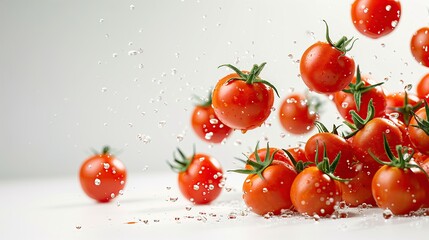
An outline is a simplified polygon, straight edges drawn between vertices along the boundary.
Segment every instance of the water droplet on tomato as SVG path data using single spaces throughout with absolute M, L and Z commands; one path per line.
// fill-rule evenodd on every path
M 108 163 L 103 163 L 104 170 L 105 168 L 106 170 L 110 168 L 110 164 Z
M 391 22 L 391 26 L 394 28 L 398 25 L 398 21 L 396 20 L 395 20 Z
M 198 189 L 199 191 L 199 186 L 197 185 L 193 185 L 193 190 L 197 191 Z
M 101 180 L 97 178 L 94 180 L 94 184 L 97 186 L 99 186 L 101 184 Z
M 392 7 L 391 5 L 388 5 L 385 7 L 386 11 L 390 11 Z

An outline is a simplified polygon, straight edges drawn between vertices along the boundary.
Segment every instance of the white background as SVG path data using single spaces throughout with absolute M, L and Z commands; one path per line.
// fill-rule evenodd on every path
M 332 39 L 339 39 L 342 35 L 360 37 L 351 53 L 365 74 L 371 73 L 375 80 L 389 79 L 384 86 L 390 91 L 400 91 L 408 83 L 414 84 L 429 70 L 415 62 L 409 51 L 409 42 L 413 32 L 429 23 L 428 2 L 424 0 L 402 1 L 403 14 L 397 29 L 391 34 L 376 41 L 360 35 L 354 28 L 350 18 L 350 0 L 276 1 L 179 0 L 125 1 L 100 0 L 94 1 L 31 1 L 1 0 L 0 5 L 0 179 L 75 176 L 82 161 L 91 154 L 90 148 L 100 149 L 107 144 L 122 152 L 118 156 L 126 165 L 131 175 L 139 175 L 145 172 L 170 171 L 166 163 L 177 146 L 190 154 L 194 143 L 199 151 L 211 154 L 221 162 L 226 169 L 235 168 L 234 159 L 254 146 L 259 139 L 264 144 L 269 139 L 271 146 L 282 147 L 295 146 L 309 137 L 288 135 L 280 128 L 276 111 L 271 115 L 266 125 L 245 134 L 234 132 L 224 145 L 211 146 L 197 138 L 190 127 L 190 117 L 193 107 L 192 94 L 206 96 L 209 88 L 230 70 L 217 68 L 220 64 L 232 63 L 243 69 L 248 69 L 255 63 L 268 63 L 261 75 L 277 86 L 282 96 L 274 101 L 277 109 L 281 101 L 291 90 L 305 91 L 304 85 L 299 77 L 299 66 L 296 62 L 307 47 L 318 40 L 324 40 L 325 29 L 322 18 L 330 24 Z M 328 125 L 341 122 L 331 102 L 325 98 L 326 103 L 320 120 Z M 128 55 L 133 50 L 141 51 L 136 55 Z

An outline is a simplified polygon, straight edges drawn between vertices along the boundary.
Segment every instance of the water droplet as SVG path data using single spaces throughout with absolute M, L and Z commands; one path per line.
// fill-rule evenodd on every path
M 101 90 L 102 94 L 103 93 L 107 91 L 107 87 L 102 87 Z
M 115 198 L 115 194 L 113 193 L 112 192 L 110 196 L 112 199 Z
M 103 23 L 104 21 L 104 19 L 102 17 L 100 20 L 99 18 L 99 23 Z
M 173 76 L 177 74 L 177 69 L 173 68 L 172 70 L 171 68 L 171 75 L 173 75 Z
M 407 84 L 404 88 L 404 90 L 408 92 L 411 91 L 411 90 L 413 86 L 412 84 Z
M 205 138 L 206 140 L 210 140 L 212 138 L 213 134 L 213 132 L 209 132 L 205 134 Z
M 80 230 L 82 227 L 83 226 L 77 225 L 76 228 L 78 230 Z
M 139 54 L 140 52 L 136 50 L 130 50 L 128 53 L 129 56 L 135 56 Z
M 138 134 L 137 137 L 138 140 L 143 142 L 143 143 L 147 144 L 151 142 L 151 137 L 147 135 L 143 134 Z
M 163 128 L 166 124 L 167 123 L 164 119 L 163 121 L 159 121 L 158 124 L 158 128 Z
M 184 137 L 184 136 L 180 134 L 176 136 L 177 143 L 178 142 L 179 142 L 183 141 Z
M 383 211 L 383 218 L 386 219 L 390 219 L 393 215 L 394 214 L 390 211 L 392 210 L 387 209 Z
M 398 21 L 396 20 L 395 20 L 391 22 L 391 26 L 394 28 L 398 25 Z
M 391 5 L 387 5 L 385 9 L 387 10 L 385 11 L 390 11 L 392 7 Z
M 193 188 L 196 192 L 197 191 L 199 190 L 199 186 L 198 185 L 194 185 Z
M 134 10 L 135 9 L 135 5 L 131 4 L 129 8 L 131 9 L 129 10 Z
M 363 11 L 364 13 L 368 13 L 369 8 L 368 10 L 368 8 L 364 8 Z
M 214 124 L 218 124 L 219 120 L 215 118 L 213 118 L 209 120 L 211 124 L 216 125 Z
M 263 193 L 267 193 L 268 191 L 268 189 L 267 188 L 263 188 L 262 191 Z
M 342 102 L 341 106 L 343 107 L 341 108 L 347 108 L 348 106 L 348 102 Z
M 110 164 L 108 163 L 103 163 L 104 170 L 105 168 L 106 170 L 110 168 Z
M 99 186 L 101 184 L 101 180 L 97 178 L 94 180 L 94 184 L 97 186 Z
M 115 58 L 119 55 L 117 53 L 113 53 L 112 56 L 113 57 Z

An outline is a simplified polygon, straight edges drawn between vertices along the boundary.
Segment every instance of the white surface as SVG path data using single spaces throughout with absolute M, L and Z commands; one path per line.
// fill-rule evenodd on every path
M 268 1 L 254 0 L 90 0 L 0 0 L 0 7 L 0 147 L 0 179 L 19 178 L 74 176 L 81 163 L 90 153 L 89 148 L 99 149 L 106 144 L 123 151 L 119 157 L 131 172 L 138 173 L 147 165 L 151 171 L 168 171 L 166 161 L 178 145 L 189 153 L 195 143 L 198 151 L 210 153 L 221 162 L 225 168 L 231 168 L 233 159 L 254 146 L 259 139 L 264 146 L 267 139 L 271 145 L 284 148 L 305 141 L 309 136 L 296 137 L 285 134 L 278 123 L 277 112 L 273 112 L 266 125 L 244 134 L 235 131 L 225 145 L 211 147 L 197 138 L 190 128 L 189 120 L 194 102 L 189 99 L 194 94 L 206 96 L 206 91 L 230 70 L 217 68 L 220 64 L 232 63 L 243 69 L 248 69 L 252 64 L 266 61 L 267 65 L 261 75 L 276 85 L 282 98 L 275 98 L 276 109 L 291 88 L 302 92 L 305 88 L 299 76 L 299 66 L 296 62 L 307 47 L 325 37 L 325 26 L 321 20 L 326 19 L 330 25 L 332 39 L 337 40 L 343 35 L 359 37 L 351 54 L 360 65 L 363 73 L 371 73 L 375 80 L 389 79 L 385 86 L 389 91 L 400 90 L 408 83 L 415 83 L 429 70 L 413 60 L 409 48 L 409 41 L 413 32 L 429 22 L 427 0 L 402 0 L 403 14 L 397 29 L 389 35 L 379 40 L 367 39 L 356 31 L 350 18 L 350 0 L 316 0 L 298 1 L 272 0 Z M 341 122 L 332 103 L 327 100 L 321 120 L 327 126 Z M 128 51 L 141 49 L 143 53 L 129 56 Z M 151 141 L 145 145 L 142 135 L 151 137 Z M 182 142 L 176 139 L 182 135 Z
M 241 197 L 241 185 L 244 176 L 236 174 L 227 174 L 226 188 L 232 190 L 223 192 L 215 202 L 205 206 L 193 206 L 181 197 L 176 184 L 176 177 L 174 173 L 158 175 L 143 173 L 129 179 L 124 195 L 106 204 L 99 204 L 86 197 L 82 191 L 76 178 L 50 179 L 27 181 L 0 181 L 1 196 L 0 201 L 0 239 L 81 239 L 188 239 L 307 239 L 391 239 L 426 239 L 429 227 L 429 217 L 393 217 L 387 220 L 383 218 L 382 211 L 378 209 L 370 209 L 364 210 L 348 209 L 349 217 L 344 219 L 321 219 L 317 221 L 298 216 L 288 218 L 274 217 L 269 219 L 247 212 Z M 132 225 L 127 222 L 138 222 Z

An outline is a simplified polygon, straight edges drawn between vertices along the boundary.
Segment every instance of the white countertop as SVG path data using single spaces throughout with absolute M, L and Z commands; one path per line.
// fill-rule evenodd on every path
M 168 239 L 218 239 L 224 237 L 231 239 L 252 239 L 256 237 L 278 239 L 388 239 L 427 239 L 429 224 L 429 217 L 393 217 L 387 220 L 383 218 L 383 211 L 379 209 L 347 209 L 348 217 L 343 219 L 307 219 L 301 216 L 265 218 L 247 211 L 241 197 L 241 184 L 244 176 L 235 174 L 227 174 L 226 188 L 214 203 L 204 206 L 193 206 L 180 195 L 174 173 L 154 174 L 145 171 L 139 176 L 131 175 L 123 195 L 106 204 L 99 204 L 86 197 L 81 189 L 77 178 L 46 179 L 6 181 L 0 182 L 1 195 L 0 202 L 0 239 Z

